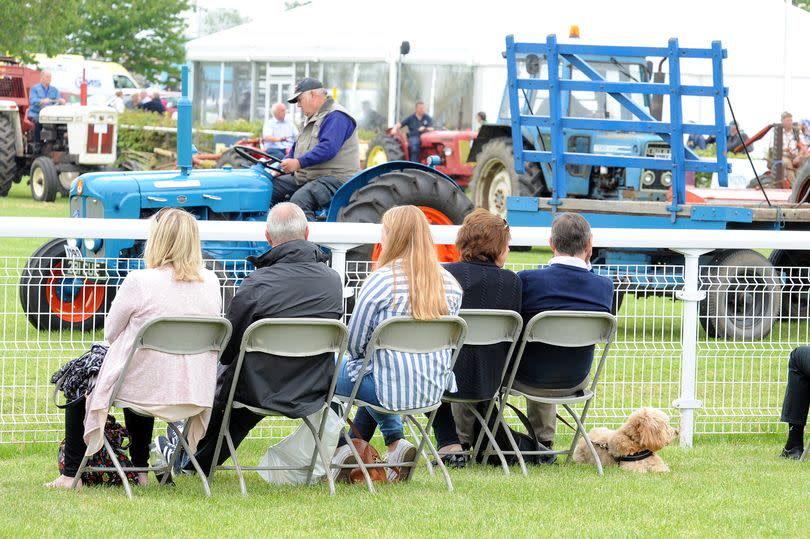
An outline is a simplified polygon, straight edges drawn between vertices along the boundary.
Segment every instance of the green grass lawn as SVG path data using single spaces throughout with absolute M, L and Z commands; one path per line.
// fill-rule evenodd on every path
M 175 487 L 152 486 L 135 489 L 135 500 L 128 502 L 121 488 L 86 488 L 79 492 L 45 490 L 42 484 L 56 477 L 55 446 L 0 447 L 0 537 L 142 537 L 159 536 L 182 537 L 501 537 L 799 537 L 808 535 L 807 486 L 810 481 L 810 462 L 798 463 L 777 458 L 782 437 L 702 437 L 694 449 L 671 447 L 660 452 L 671 468 L 670 474 L 646 475 L 608 469 L 602 478 L 588 465 L 533 467 L 525 479 L 515 467 L 511 476 L 505 478 L 499 469 L 479 467 L 451 472 L 456 491 L 448 493 L 440 476 L 430 477 L 422 467 L 411 482 L 380 487 L 376 495 L 369 495 L 363 486 L 338 485 L 336 496 L 330 497 L 325 485 L 306 487 L 273 487 L 262 482 L 255 473 L 248 476 L 248 498 L 242 498 L 234 473 L 219 473 L 212 487 L 213 497 L 207 500 L 196 477 L 181 477 Z M 255 442 L 240 451 L 244 463 L 257 461 L 264 447 Z

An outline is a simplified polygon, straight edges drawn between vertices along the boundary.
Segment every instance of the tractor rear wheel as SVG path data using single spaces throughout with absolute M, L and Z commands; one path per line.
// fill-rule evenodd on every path
M 781 307 L 781 282 L 777 271 L 765 257 L 755 251 L 749 250 L 720 251 L 713 259 L 708 270 L 701 278 L 708 283 L 707 297 L 700 305 L 700 322 L 709 336 L 731 340 L 757 340 L 765 338 L 771 332 L 773 325 L 779 318 Z
M 222 154 L 217 161 L 217 168 L 222 168 L 225 166 L 230 166 L 233 168 L 249 168 L 253 164 L 237 154 L 235 150 L 229 149 Z
M 405 169 L 382 174 L 354 193 L 345 207 L 340 210 L 337 220 L 343 222 L 380 223 L 383 215 L 390 208 L 402 205 L 414 205 L 422 210 L 431 224 L 451 224 L 460 225 L 465 217 L 473 208 L 469 199 L 451 182 L 435 173 L 416 169 Z M 347 252 L 347 261 L 375 261 L 380 251 L 380 246 L 364 245 Z M 441 262 L 457 261 L 458 253 L 454 246 L 442 245 L 436 247 Z
M 91 331 L 103 328 L 105 314 L 115 294 L 116 289 L 104 283 L 98 283 L 67 275 L 64 270 L 66 260 L 64 247 L 67 241 L 63 239 L 54 239 L 40 247 L 31 257 L 22 271 L 19 288 L 20 301 L 28 319 L 35 328 L 45 331 L 71 330 L 76 331 Z
M 407 158 L 400 142 L 396 138 L 386 134 L 379 134 L 369 144 L 366 162 L 366 167 L 368 168 L 396 160 L 404 160 Z
M 53 202 L 59 192 L 59 175 L 53 160 L 45 156 L 40 156 L 33 161 L 30 174 L 30 183 L 32 196 L 35 201 Z
M 503 137 L 491 140 L 484 145 L 477 157 L 470 184 L 470 188 L 475 206 L 484 208 L 506 219 L 507 209 L 507 197 L 512 196 L 543 196 L 547 194 L 547 189 L 541 169 L 534 165 L 526 164 L 526 175 L 519 175 L 515 170 L 513 151 L 511 140 Z
M 9 116 L 0 113 L 0 197 L 4 197 L 8 195 L 13 182 L 17 176 L 16 156 L 14 136 L 14 130 Z

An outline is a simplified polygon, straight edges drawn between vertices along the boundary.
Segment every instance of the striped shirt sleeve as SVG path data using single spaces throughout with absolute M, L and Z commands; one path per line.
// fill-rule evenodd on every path
M 364 357 L 366 348 L 374 329 L 379 323 L 379 313 L 392 298 L 392 276 L 390 270 L 384 268 L 369 275 L 359 292 L 356 305 L 349 323 L 349 339 L 347 351 L 353 359 L 360 359 Z

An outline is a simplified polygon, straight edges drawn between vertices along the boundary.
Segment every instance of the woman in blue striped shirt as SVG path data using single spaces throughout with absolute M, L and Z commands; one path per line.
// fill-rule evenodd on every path
M 378 350 L 370 360 L 366 372 L 360 373 L 366 348 L 375 327 L 394 316 L 412 316 L 417 319 L 430 320 L 445 315 L 457 315 L 461 305 L 462 291 L 455 278 L 438 263 L 427 219 L 416 206 L 400 206 L 388 210 L 383 216 L 381 241 L 382 249 L 378 262 L 378 269 L 368 277 L 359 291 L 357 303 L 349 323 L 349 358 L 344 360 L 336 388 L 337 394 L 350 395 L 358 376 L 363 376 L 356 398 L 394 411 L 428 406 L 439 401 L 444 391 L 456 391 L 455 379 L 451 367 L 452 349 L 428 354 L 405 353 L 389 350 Z M 353 422 L 364 440 L 370 440 L 378 424 L 388 449 L 386 461 L 394 466 L 415 460 L 416 448 L 404 438 L 401 416 L 384 414 L 360 406 Z M 348 445 L 342 445 L 335 454 L 334 463 L 350 464 L 353 458 Z M 408 480 L 413 468 L 403 468 L 399 479 Z M 395 473 L 389 472 L 389 478 L 396 477 Z

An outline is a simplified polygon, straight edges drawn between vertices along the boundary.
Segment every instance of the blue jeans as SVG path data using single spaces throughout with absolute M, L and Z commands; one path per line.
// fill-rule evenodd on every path
M 402 420 L 400 414 L 383 414 L 366 407 L 359 407 L 353 422 L 361 437 L 367 441 L 371 439 L 378 424 L 386 445 L 393 443 L 404 437 Z M 375 388 L 374 378 L 371 373 L 363 377 L 357 392 L 356 398 L 373 405 L 380 405 Z M 353 389 L 354 383 L 350 379 L 348 372 L 347 361 L 343 359 L 335 390 L 338 395 L 350 396 Z M 345 445 L 345 440 L 341 437 L 338 445 Z M 352 431 L 350 437 L 357 437 Z

